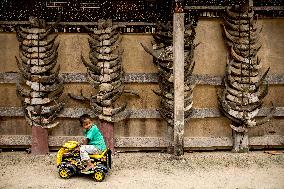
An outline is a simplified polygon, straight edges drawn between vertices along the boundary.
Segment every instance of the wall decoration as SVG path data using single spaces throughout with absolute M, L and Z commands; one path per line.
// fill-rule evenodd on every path
M 257 53 L 261 47 L 260 34 L 262 30 L 262 27 L 255 18 L 254 12 L 248 4 L 248 2 L 243 4 L 234 6 L 232 9 L 226 9 L 226 13 L 224 17 L 225 24 L 223 26 L 225 42 L 229 49 L 230 55 L 227 61 L 226 74 L 224 78 L 224 88 L 219 97 L 221 108 L 224 113 L 232 122 L 231 127 L 234 132 L 233 138 L 234 142 L 233 151 L 240 152 L 245 152 L 249 150 L 248 141 L 248 129 L 264 123 L 269 120 L 273 113 L 273 110 L 265 119 L 258 122 L 255 118 L 256 117 L 263 102 L 264 97 L 268 94 L 268 84 L 265 78 L 268 74 L 269 68 L 261 75 L 261 60 L 257 57 Z
M 174 116 L 174 92 L 173 59 L 173 31 L 172 22 L 162 23 L 158 22 L 156 31 L 153 35 L 154 40 L 152 49 L 147 48 L 145 45 L 141 44 L 145 50 L 147 52 L 153 56 L 154 62 L 158 69 L 159 79 L 159 84 L 160 90 L 153 92 L 160 97 L 160 107 L 158 110 L 163 119 L 167 122 L 168 126 L 168 133 L 170 138 L 170 142 L 169 147 L 172 148 L 173 138 Z M 186 25 L 185 28 L 184 40 L 185 40 L 184 48 L 185 52 L 185 65 L 184 69 L 185 71 L 184 75 L 185 79 L 184 83 L 185 87 L 184 95 L 184 110 L 185 120 L 188 120 L 190 117 L 192 108 L 193 100 L 192 102 L 193 94 L 194 82 L 192 79 L 192 74 L 195 64 L 194 59 L 194 49 L 199 45 L 195 45 L 193 41 L 194 41 L 196 33 L 194 24 L 192 23 Z
M 59 122 L 53 123 L 53 121 L 58 113 L 63 107 L 64 103 L 60 103 L 58 100 L 64 90 L 62 78 L 58 77 L 60 67 L 57 63 L 58 52 L 57 51 L 59 44 L 54 42 L 57 36 L 50 34 L 56 24 L 48 27 L 45 24 L 44 20 L 38 19 L 34 17 L 30 17 L 30 28 L 25 28 L 19 27 L 17 30 L 17 37 L 20 43 L 19 48 L 19 55 L 20 59 L 16 58 L 19 69 L 22 77 L 17 84 L 17 91 L 22 100 L 26 119 L 31 126 L 38 126 L 46 128 L 51 128 L 56 126 Z

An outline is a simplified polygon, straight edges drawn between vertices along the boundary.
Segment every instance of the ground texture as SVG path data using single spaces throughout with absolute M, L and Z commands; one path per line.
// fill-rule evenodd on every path
M 85 176 L 77 176 L 66 180 L 59 178 L 56 166 L 56 153 L 52 153 L 48 155 L 36 156 L 22 152 L 4 152 L 0 153 L 0 189 L 4 188 L 27 189 L 33 188 L 38 189 L 46 188 L 87 189 L 91 188 L 100 189 L 162 189 L 221 188 L 247 189 L 252 188 L 261 189 L 284 188 L 284 156 L 282 152 L 274 154 L 258 151 L 245 154 L 238 154 L 227 152 L 201 152 L 187 153 L 178 160 L 170 155 L 163 153 L 117 153 L 113 158 L 113 167 L 103 182 L 99 183 L 94 182 L 91 177 Z

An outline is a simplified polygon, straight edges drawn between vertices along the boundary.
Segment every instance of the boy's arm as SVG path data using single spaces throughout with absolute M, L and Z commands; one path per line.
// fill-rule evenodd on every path
M 75 150 L 78 150 L 79 151 L 81 145 L 87 145 L 89 141 L 89 139 L 87 138 L 83 138 L 81 142 L 81 144 L 80 142 L 78 146 L 77 146 Z
M 88 138 L 84 138 L 83 140 L 82 138 L 82 143 L 83 145 L 87 145 L 89 143 L 89 139 Z

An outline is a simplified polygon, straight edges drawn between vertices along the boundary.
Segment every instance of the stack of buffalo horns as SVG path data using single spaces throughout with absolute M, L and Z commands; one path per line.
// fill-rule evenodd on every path
M 17 27 L 17 38 L 20 43 L 19 48 L 19 59 L 16 57 L 17 64 L 20 71 L 21 76 L 17 83 L 17 93 L 21 98 L 26 119 L 30 126 L 39 126 L 45 128 L 51 128 L 57 126 L 58 122 L 53 123 L 53 121 L 57 116 L 58 113 L 63 109 L 64 103 L 62 102 L 57 102 L 59 97 L 62 95 L 64 87 L 63 84 L 63 79 L 58 76 L 60 67 L 57 64 L 57 59 L 58 53 L 57 51 L 59 44 L 54 43 L 57 36 L 50 34 L 58 23 L 59 20 L 52 26 L 47 27 L 44 20 L 38 19 L 34 17 L 30 17 L 29 21 L 31 26 L 27 28 Z
M 160 97 L 160 107 L 158 110 L 163 119 L 165 119 L 169 126 L 174 127 L 174 86 L 173 63 L 173 31 L 172 22 L 162 23 L 158 22 L 156 28 L 156 33 L 153 34 L 154 41 L 152 45 L 152 49 L 147 48 L 145 45 L 141 44 L 145 50 L 147 52 L 153 56 L 154 62 L 158 69 L 159 79 L 159 90 L 153 92 Z M 197 45 L 194 45 L 193 41 L 194 41 L 196 33 L 195 28 L 192 23 L 185 25 L 185 32 L 184 36 L 185 40 L 184 48 L 185 52 L 184 75 L 185 80 L 184 83 L 185 87 L 184 92 L 184 109 L 185 121 L 190 117 L 192 108 L 193 89 L 195 85 L 192 79 L 192 74 L 195 64 L 193 60 L 194 54 L 194 50 Z
M 118 107 L 114 107 L 115 101 L 121 96 L 124 91 L 123 82 L 123 76 L 124 74 L 121 61 L 122 50 L 120 50 L 120 46 L 121 38 L 117 25 L 113 25 L 112 20 L 108 19 L 109 20 L 98 20 L 98 28 L 91 33 L 89 33 L 89 43 L 91 51 L 90 50 L 89 57 L 92 63 L 88 63 L 83 56 L 81 57 L 84 64 L 87 68 L 88 81 L 93 87 L 98 89 L 98 94 L 91 96 L 90 100 L 90 104 L 93 111 L 100 120 L 104 120 L 108 122 L 116 122 L 117 120 L 118 114 L 123 112 L 126 107 L 126 103 Z
M 226 74 L 224 78 L 224 88 L 219 96 L 220 105 L 224 113 L 233 123 L 231 126 L 236 132 L 243 132 L 247 131 L 247 127 L 252 127 L 258 124 L 255 119 L 263 102 L 263 98 L 267 95 L 268 89 L 268 85 L 265 79 L 269 69 L 263 74 L 261 76 L 260 71 L 261 65 L 257 53 L 261 47 L 260 38 L 260 33 L 263 29 L 258 24 L 254 16 L 254 12 L 250 6 L 245 9 L 235 5 L 232 9 L 226 9 L 226 12 L 224 16 L 225 24 L 221 27 L 223 27 L 225 42 L 229 49 L 230 55 L 228 58 L 227 63 Z

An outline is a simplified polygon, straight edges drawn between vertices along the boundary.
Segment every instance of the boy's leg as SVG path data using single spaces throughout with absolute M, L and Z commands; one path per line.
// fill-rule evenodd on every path
M 91 162 L 90 158 L 88 154 L 98 153 L 99 151 L 95 146 L 91 145 L 82 145 L 80 148 L 80 156 L 82 161 L 87 161 L 87 165 L 86 170 L 88 170 L 94 167 L 94 166 Z

